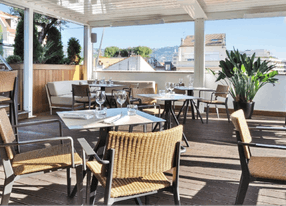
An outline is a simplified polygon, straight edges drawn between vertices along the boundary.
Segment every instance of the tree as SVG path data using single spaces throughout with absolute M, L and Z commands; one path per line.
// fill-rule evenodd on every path
M 148 56 L 152 53 L 152 49 L 148 48 L 150 47 L 143 46 L 139 46 L 134 48 L 132 49 L 134 49 L 134 53 L 142 56 L 143 57 L 150 57 Z
M 119 52 L 119 48 L 117 47 L 113 46 L 111 47 L 106 47 L 104 51 L 104 56 L 107 57 L 114 57 L 117 51 L 118 52 Z
M 82 58 L 80 55 L 81 50 L 81 46 L 80 45 L 79 40 L 73 37 L 69 39 L 68 44 L 68 50 L 67 48 L 68 56 L 68 62 L 66 63 L 70 64 L 74 64 L 77 65 L 81 62 Z
M 23 61 L 24 59 L 24 17 L 23 19 L 22 17 L 18 23 L 16 30 L 16 34 L 14 42 L 14 55 L 16 55 L 20 56 Z M 37 30 L 35 26 L 35 24 L 32 25 L 34 25 L 33 32 L 33 62 L 37 62 L 42 52 L 42 48 L 40 44 L 37 40 Z
M 42 29 L 40 31 L 39 29 L 38 35 L 37 33 L 39 43 L 42 45 L 43 43 L 43 41 L 49 32 L 49 30 L 53 27 L 59 26 L 63 26 L 67 24 L 67 22 L 65 21 L 59 20 L 53 17 L 51 17 L 36 13 L 34 13 L 34 24 Z M 12 8 L 10 11 L 11 14 L 18 16 L 22 19 L 24 18 L 24 12 L 22 9 L 16 8 Z
M 52 55 L 54 56 L 50 58 L 45 62 L 48 64 L 59 64 L 63 63 L 64 56 L 63 47 L 61 39 L 61 34 L 59 30 L 54 26 L 49 29 L 47 37 L 47 44 L 51 43 L 49 42 L 53 43 L 53 44 L 47 51 L 45 55 L 46 58 L 50 57 Z

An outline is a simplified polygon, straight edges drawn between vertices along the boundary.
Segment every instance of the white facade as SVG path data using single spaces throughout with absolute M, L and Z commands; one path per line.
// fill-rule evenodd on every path
M 270 64 L 275 65 L 275 70 L 280 71 L 285 71 L 285 66 L 286 68 L 285 62 L 275 57 L 271 56 L 271 55 L 270 51 L 263 49 L 258 49 L 254 50 L 247 50 L 240 52 L 245 54 L 250 57 L 255 53 L 255 57 L 258 58 L 259 56 L 262 61 L 267 60 L 265 61 L 270 61 Z
M 0 34 L 2 41 L 2 45 L 0 45 L 2 47 L 3 51 L 3 57 L 6 58 L 11 55 L 13 55 L 14 48 L 13 46 L 16 33 L 16 29 L 18 20 L 18 17 L 17 16 L 13 16 L 4 12 L 0 11 L 0 25 L 2 29 L 2 33 L 0 29 Z
M 224 60 L 226 57 L 226 51 L 225 34 L 210 34 L 205 36 L 205 67 L 215 68 L 219 66 L 219 62 L 220 60 Z M 177 70 L 193 70 L 194 66 L 194 36 L 187 36 L 186 38 L 181 40 L 181 44 L 177 52 L 174 54 L 172 63 L 177 67 Z
M 124 71 L 155 71 L 150 64 L 145 61 L 140 55 L 135 55 L 137 56 L 132 56 L 124 59 L 104 69 L 105 70 L 112 70 L 119 71 L 117 70 Z

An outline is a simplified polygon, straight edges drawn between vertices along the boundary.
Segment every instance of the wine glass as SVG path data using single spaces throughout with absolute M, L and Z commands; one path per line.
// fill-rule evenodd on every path
M 183 78 L 179 78 L 179 86 L 182 86 L 183 84 Z
M 105 91 L 96 91 L 96 101 L 100 106 L 100 111 L 101 109 L 101 105 L 105 102 L 106 98 L 106 96 Z
M 127 98 L 127 94 L 125 90 L 119 90 L 117 91 L 116 91 L 114 95 L 118 103 L 120 104 L 122 110 L 122 106 L 124 102 L 125 102 Z M 122 112 L 121 110 L 121 114 L 122 116 Z
M 172 94 L 175 87 L 175 83 L 170 83 L 170 93 Z
M 167 92 L 168 93 L 170 89 L 170 82 L 166 82 L 165 84 L 165 88 Z

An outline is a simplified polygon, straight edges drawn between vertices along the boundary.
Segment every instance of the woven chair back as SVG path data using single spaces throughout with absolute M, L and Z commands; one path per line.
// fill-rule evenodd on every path
M 182 90 L 174 89 L 174 92 L 177 94 L 181 94 L 185 95 L 186 94 L 185 90 Z M 179 86 L 185 86 L 185 84 L 183 83 Z
M 171 129 L 159 132 L 141 133 L 134 133 L 118 132 L 110 131 L 109 134 L 107 149 L 111 148 L 115 149 L 113 176 L 115 178 L 133 178 L 142 177 L 147 175 L 154 174 L 166 171 L 172 168 L 174 163 L 174 158 L 176 143 L 181 141 L 183 128 L 182 125 L 180 125 Z M 105 174 L 104 168 L 102 173 Z
M 15 79 L 17 75 L 17 71 L 0 71 L 0 92 L 6 92 L 13 91 L 14 87 L 14 85 Z
M 217 85 L 216 92 L 228 92 L 229 90 L 229 86 L 223 85 Z M 226 98 L 228 94 L 227 93 L 223 94 L 219 93 L 217 93 L 214 95 L 221 97 Z
M 234 125 L 236 130 L 239 131 L 240 135 L 241 141 L 245 143 L 250 143 L 252 140 L 248 126 L 244 115 L 243 110 L 241 110 L 241 109 L 237 111 L 233 113 L 232 112 L 231 119 Z M 243 146 L 244 148 L 244 152 L 247 159 L 250 159 L 251 156 L 250 151 L 248 146 Z
M 5 109 L 0 109 L 0 132 L 1 138 L 3 143 L 11 143 L 15 140 L 15 136 L 11 125 Z M 14 150 L 10 147 L 5 147 L 7 156 L 10 160 L 14 158 Z
M 90 95 L 89 85 L 80 85 L 72 84 L 72 89 L 74 97 L 75 96 L 85 97 Z
M 135 98 L 140 98 L 142 102 L 142 103 L 149 104 L 155 103 L 156 101 L 151 98 L 146 97 L 138 96 L 138 94 L 155 94 L 154 88 L 132 88 L 132 97 Z

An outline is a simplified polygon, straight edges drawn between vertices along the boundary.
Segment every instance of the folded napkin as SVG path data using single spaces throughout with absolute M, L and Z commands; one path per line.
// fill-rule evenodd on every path
M 121 114 L 114 116 L 104 119 L 103 122 L 107 124 L 110 124 L 120 119 L 121 118 Z
M 95 116 L 91 114 L 79 113 L 67 113 L 63 115 L 64 118 L 68 118 L 81 119 L 86 119 L 84 120 L 90 119 L 94 117 Z
M 129 121 L 130 120 L 130 116 L 126 115 L 127 116 L 124 116 L 113 122 L 114 125 L 120 125 L 125 123 Z

